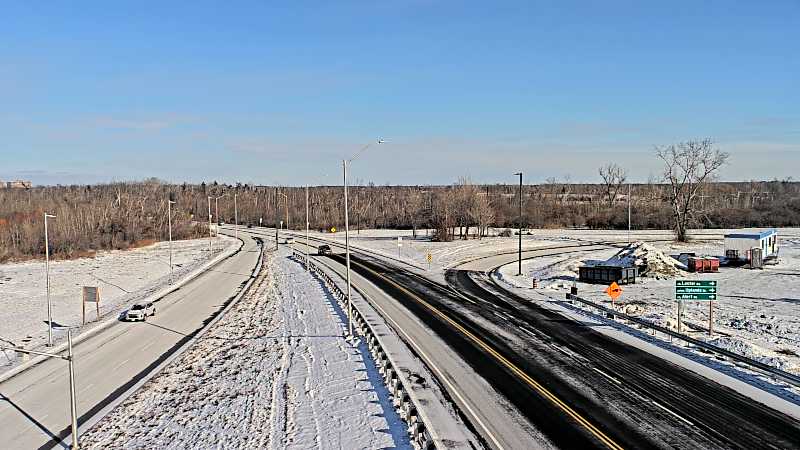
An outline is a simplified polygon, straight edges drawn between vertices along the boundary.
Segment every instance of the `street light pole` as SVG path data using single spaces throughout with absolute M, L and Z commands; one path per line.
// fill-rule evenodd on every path
M 170 276 L 170 284 L 174 283 L 173 282 L 173 260 L 172 237 L 171 214 L 171 205 L 177 202 L 168 199 L 168 211 L 169 243 L 169 254 Z
M 234 193 L 234 199 L 235 219 L 235 238 L 238 239 L 238 212 L 237 197 L 238 193 Z
M 276 186 L 275 191 L 275 215 L 274 213 L 275 219 L 275 250 L 278 251 L 279 231 L 279 218 L 278 220 L 279 215 L 278 210 L 279 212 L 278 205 L 278 189 Z
M 518 247 L 518 276 L 522 276 L 521 263 L 522 235 L 522 194 L 523 172 L 513 174 L 519 176 L 519 229 L 518 236 L 519 234 Z
M 213 256 L 213 248 L 212 229 L 212 225 L 211 204 L 211 196 L 208 196 L 208 209 L 209 241 L 210 251 Z
M 48 346 L 53 347 L 52 324 L 52 311 L 50 293 L 49 266 L 49 243 L 47 218 L 56 218 L 56 216 L 44 212 L 44 227 L 45 239 L 46 261 L 46 291 L 47 303 L 48 325 Z
M 345 232 L 346 254 L 346 274 L 347 294 L 348 324 L 349 336 L 353 337 L 352 308 L 351 289 L 350 266 L 349 235 L 349 224 L 348 201 L 347 167 L 347 160 L 343 160 L 343 175 L 344 197 L 345 221 Z
M 349 335 L 353 337 L 352 304 L 351 288 L 350 265 L 349 231 L 348 193 L 347 174 L 347 166 L 348 162 L 351 162 L 369 147 L 372 143 L 365 146 L 349 160 L 343 160 L 343 185 L 344 189 L 345 229 L 346 265 L 347 300 L 348 310 L 348 323 Z M 382 139 L 378 139 L 376 144 L 382 144 L 386 141 Z
M 309 218 L 309 187 L 307 183 L 305 191 L 306 214 L 306 268 L 309 272 L 309 225 L 310 227 Z

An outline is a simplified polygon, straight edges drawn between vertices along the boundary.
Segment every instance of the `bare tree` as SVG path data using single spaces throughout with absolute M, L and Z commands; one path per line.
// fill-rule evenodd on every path
M 608 207 L 611 207 L 616 201 L 622 186 L 627 179 L 627 171 L 621 167 L 614 163 L 609 163 L 599 168 L 599 174 L 603 182 L 605 195 Z
M 673 219 L 673 227 L 677 240 L 683 242 L 687 241 L 687 229 L 697 215 L 696 200 L 699 192 L 705 184 L 712 180 L 715 174 L 728 160 L 729 154 L 721 151 L 715 147 L 711 138 L 698 141 L 694 140 L 664 147 L 657 147 L 655 151 L 664 164 L 663 178 L 668 182 L 670 189 L 669 196 Z

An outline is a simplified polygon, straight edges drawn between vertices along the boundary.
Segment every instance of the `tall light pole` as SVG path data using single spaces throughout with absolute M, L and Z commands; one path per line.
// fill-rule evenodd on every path
M 216 215 L 218 225 L 220 221 L 220 218 L 218 210 L 218 200 L 221 198 L 225 197 L 227 194 L 222 194 L 222 195 L 214 197 L 215 203 L 215 213 Z M 219 234 L 217 233 L 215 233 L 215 236 Z
M 169 254 L 170 276 L 170 284 L 174 283 L 173 282 L 173 260 L 172 237 L 171 214 L 171 205 L 175 203 L 175 201 L 168 199 L 168 221 L 169 233 L 168 231 L 169 239 Z
M 212 228 L 212 222 L 211 205 L 211 201 L 212 197 L 208 196 L 208 219 L 209 239 L 210 252 L 213 256 L 213 249 Z
M 351 288 L 350 263 L 349 236 L 349 222 L 348 199 L 347 169 L 347 165 L 358 157 L 362 153 L 373 144 L 369 143 L 361 149 L 349 160 L 343 160 L 343 181 L 344 193 L 345 225 L 346 260 L 346 272 L 347 294 L 348 318 L 348 324 L 349 336 L 353 337 L 352 304 Z M 383 139 L 379 139 L 375 142 L 382 145 L 385 141 Z
M 234 193 L 234 197 L 235 221 L 235 238 L 238 239 L 238 212 L 237 197 L 238 193 Z
M 52 215 L 45 212 L 44 215 L 44 229 L 45 239 L 46 261 L 46 291 L 47 303 L 48 325 L 48 346 L 53 347 L 52 324 L 52 311 L 50 293 L 49 268 L 49 249 L 48 226 L 47 218 L 56 218 L 56 215 Z
M 218 228 L 220 220 L 218 209 L 218 200 L 223 197 L 227 195 L 228 194 L 224 194 L 219 196 L 213 197 L 213 198 L 215 202 L 215 213 L 217 222 L 217 226 L 216 230 L 214 234 L 215 237 L 218 236 Z M 209 197 L 209 226 L 210 228 L 211 224 L 210 203 L 210 201 L 211 197 Z M 211 229 L 209 228 L 210 238 L 211 241 Z M 213 245 L 212 247 L 212 254 L 213 252 Z
M 67 330 L 68 346 L 68 368 L 69 372 L 70 394 L 71 424 L 72 438 L 71 437 L 72 444 L 71 448 L 75 450 L 79 449 L 79 443 L 77 419 L 76 391 L 75 387 L 74 358 L 71 330 Z
M 275 191 L 275 210 L 274 214 L 275 222 L 275 250 L 277 251 L 278 249 L 279 235 L 278 202 L 278 189 L 276 186 Z
M 519 220 L 519 229 L 518 236 L 519 234 L 518 247 L 518 276 L 522 276 L 521 263 L 522 235 L 522 194 L 523 172 L 513 174 L 519 176 Z
M 305 187 L 306 218 L 306 243 L 305 241 L 306 249 L 306 268 L 309 272 L 309 225 L 310 227 L 309 218 L 309 187 L 307 183 Z

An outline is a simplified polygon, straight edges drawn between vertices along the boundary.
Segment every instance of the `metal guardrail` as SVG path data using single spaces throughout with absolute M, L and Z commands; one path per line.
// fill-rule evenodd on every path
M 354 303 L 353 306 L 353 319 L 355 328 L 365 339 L 387 389 L 393 395 L 393 403 L 399 415 L 406 422 L 410 439 L 415 446 L 422 450 L 432 450 L 436 448 L 435 442 L 418 411 L 419 405 L 415 405 L 412 398 L 409 394 L 411 390 L 394 367 L 387 353 L 383 348 L 378 335 L 366 321 Z M 346 310 L 347 295 L 322 268 L 310 260 L 306 261 L 306 254 L 293 248 L 292 251 L 294 258 L 303 263 L 308 263 L 309 268 L 324 281 L 329 290 L 333 293 L 342 309 Z
M 729 359 L 746 365 L 753 369 L 787 382 L 797 387 L 800 387 L 800 376 L 784 371 L 769 365 L 703 341 L 655 324 L 643 319 L 625 314 L 582 298 L 567 292 L 566 299 L 580 302 L 586 305 L 611 315 L 620 317 L 626 320 L 683 341 L 708 351 L 725 357 Z

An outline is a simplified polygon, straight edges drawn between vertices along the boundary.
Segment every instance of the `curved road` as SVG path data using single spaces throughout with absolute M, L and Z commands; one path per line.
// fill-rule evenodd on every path
M 517 259 L 512 253 L 483 258 L 459 267 L 478 270 L 452 270 L 447 273 L 447 287 L 365 253 L 352 258 L 353 270 L 366 281 L 388 294 L 403 310 L 412 314 L 441 340 L 523 416 L 546 437 L 533 445 L 550 443 L 563 448 L 605 447 L 614 448 L 796 448 L 800 440 L 800 422 L 691 371 L 593 330 L 591 326 L 542 308 L 495 286 L 484 271 Z M 581 249 L 542 248 L 525 252 L 526 258 L 593 248 L 588 246 Z M 494 445 L 515 449 L 519 445 Z
M 145 322 L 130 323 L 118 322 L 74 346 L 77 402 L 79 425 L 87 421 L 154 368 L 183 344 L 233 298 L 250 277 L 260 255 L 259 247 L 254 239 L 245 237 L 243 248 L 180 288 L 156 302 L 157 314 Z M 0 434 L 2 438 L 2 448 L 15 449 L 53 448 L 69 433 L 70 414 L 69 389 L 66 361 L 51 358 L 0 383 Z

